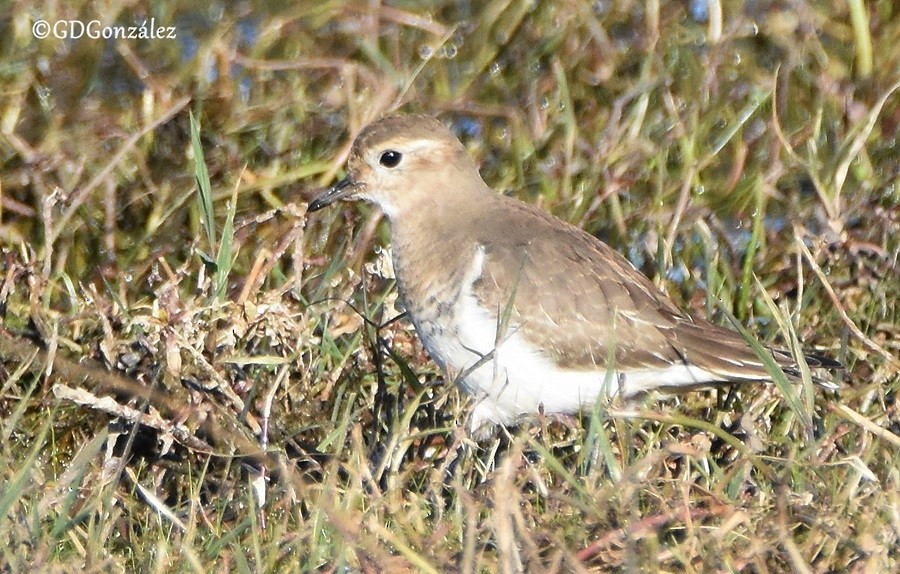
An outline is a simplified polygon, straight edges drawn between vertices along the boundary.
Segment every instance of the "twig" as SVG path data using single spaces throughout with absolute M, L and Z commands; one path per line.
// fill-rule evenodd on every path
M 833 404 L 828 408 L 833 412 L 838 413 L 877 437 L 890 443 L 895 447 L 900 448 L 900 436 L 883 427 L 879 426 L 874 422 L 844 404 L 838 405 Z
M 712 509 L 685 509 L 669 514 L 662 514 L 645 518 L 630 527 L 617 529 L 607 533 L 577 553 L 578 560 L 587 561 L 593 558 L 603 550 L 612 546 L 623 544 L 626 539 L 638 539 L 672 522 L 683 522 L 699 520 L 709 517 L 723 516 L 734 509 L 725 506 Z
M 820 281 L 838 313 L 841 318 L 855 336 L 865 345 L 885 358 L 894 368 L 900 368 L 900 361 L 889 352 L 884 349 L 864 334 L 848 315 L 843 305 L 828 281 L 826 276 L 817 263 L 803 241 L 799 229 L 795 227 L 794 232 L 796 241 L 803 255 Z
M 80 209 L 87 196 L 91 193 L 107 178 L 126 155 L 144 136 L 169 121 L 183 109 L 191 101 L 191 97 L 184 97 L 173 104 L 171 108 L 150 124 L 140 131 L 134 134 L 125 142 L 102 170 L 85 186 L 76 192 L 69 200 L 69 206 L 63 213 L 54 227 L 46 243 L 50 245 L 57 239 L 62 230 L 66 229 L 75 212 Z
M 198 409 L 191 406 L 183 399 L 166 392 L 151 388 L 137 381 L 109 371 L 88 361 L 76 362 L 57 354 L 53 360 L 53 370 L 46 375 L 48 384 L 70 387 L 83 387 L 90 393 L 105 392 L 119 394 L 145 401 L 159 412 L 164 419 L 183 421 L 184 428 L 194 429 L 194 436 L 208 436 L 217 448 L 227 447 L 228 452 L 202 452 L 215 456 L 241 456 L 258 465 L 266 465 L 270 468 L 279 469 L 279 476 L 291 477 L 282 459 L 267 452 L 238 429 L 235 421 L 214 402 L 211 409 Z M 44 375 L 46 364 L 50 358 L 47 352 L 28 340 L 0 333 L 0 361 L 9 361 L 24 365 L 29 372 L 39 376 Z M 199 443 L 185 441 L 185 446 L 195 448 Z M 301 486 L 300 481 L 294 481 L 295 486 Z

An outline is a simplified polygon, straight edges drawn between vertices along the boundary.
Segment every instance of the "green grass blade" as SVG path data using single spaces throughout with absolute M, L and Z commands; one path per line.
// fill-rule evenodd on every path
M 762 105 L 768 101 L 772 94 L 772 90 L 757 90 L 752 95 L 749 102 L 743 107 L 738 115 L 738 120 L 731 124 L 728 128 L 713 144 L 709 152 L 701 162 L 702 165 L 709 161 L 714 157 L 737 135 L 739 131 L 750 119 Z
M 765 231 L 764 226 L 765 202 L 764 183 L 760 175 L 754 183 L 754 202 L 752 234 L 746 250 L 742 268 L 742 277 L 737 312 L 741 319 L 745 320 L 750 314 L 750 296 L 753 273 L 754 263 L 757 252 L 764 248 Z
M 236 211 L 237 195 L 238 186 L 236 182 L 231 199 L 228 203 L 225 223 L 222 231 L 221 240 L 216 258 L 215 291 L 216 299 L 222 300 L 226 294 L 229 275 L 233 265 L 235 253 L 233 253 L 234 241 L 234 219 Z
M 23 461 L 19 469 L 10 481 L 0 485 L 0 523 L 0 531 L 3 531 L 2 524 L 10 519 L 10 509 L 25 493 L 33 479 L 32 472 L 35 462 L 40 454 L 44 451 L 46 439 L 53 428 L 53 417 L 57 409 L 54 408 L 45 422 L 42 426 L 39 434 L 35 439 L 31 450 Z
M 812 428 L 812 418 L 795 392 L 794 386 L 788 379 L 784 372 L 776 362 L 770 352 L 757 341 L 728 309 L 720 307 L 733 326 L 744 338 L 754 351 L 763 364 L 784 397 L 789 407 L 799 419 L 807 436 L 811 436 Z
M 803 393 L 803 401 L 804 409 L 810 419 L 813 411 L 814 391 L 811 374 L 800 345 L 796 332 L 788 318 L 782 313 L 764 287 L 758 277 L 753 275 L 763 299 L 768 307 L 771 314 L 775 319 L 780 329 L 789 343 L 794 360 L 797 364 L 800 375 Z M 792 393 L 795 385 L 791 386 Z
M 210 179 L 204 156 L 200 138 L 200 124 L 190 112 L 190 119 L 191 141 L 194 159 L 194 170 L 198 188 L 203 226 L 206 232 L 209 248 L 214 251 L 216 244 L 215 223 Z

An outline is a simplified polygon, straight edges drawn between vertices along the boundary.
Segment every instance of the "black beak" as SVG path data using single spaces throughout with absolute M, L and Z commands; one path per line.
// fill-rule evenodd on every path
M 312 200 L 308 205 L 307 212 L 313 212 L 321 209 L 333 203 L 350 195 L 357 184 L 349 175 L 335 184 L 328 190 Z

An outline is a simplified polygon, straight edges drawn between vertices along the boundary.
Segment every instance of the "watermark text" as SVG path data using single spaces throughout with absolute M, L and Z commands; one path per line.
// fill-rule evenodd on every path
M 60 20 L 53 22 L 42 20 L 35 21 L 32 27 L 32 32 L 35 38 L 40 39 L 51 37 L 58 39 L 77 39 L 85 37 L 92 39 L 177 39 L 176 27 L 156 26 L 155 17 L 133 25 L 105 25 L 98 20 L 91 20 L 86 22 L 79 20 Z

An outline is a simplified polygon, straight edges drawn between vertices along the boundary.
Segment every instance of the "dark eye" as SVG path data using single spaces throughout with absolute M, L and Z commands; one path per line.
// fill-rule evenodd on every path
M 389 168 L 393 168 L 397 166 L 400 162 L 402 158 L 402 153 L 392 150 L 388 150 L 383 152 L 381 156 L 379 161 L 382 166 Z

